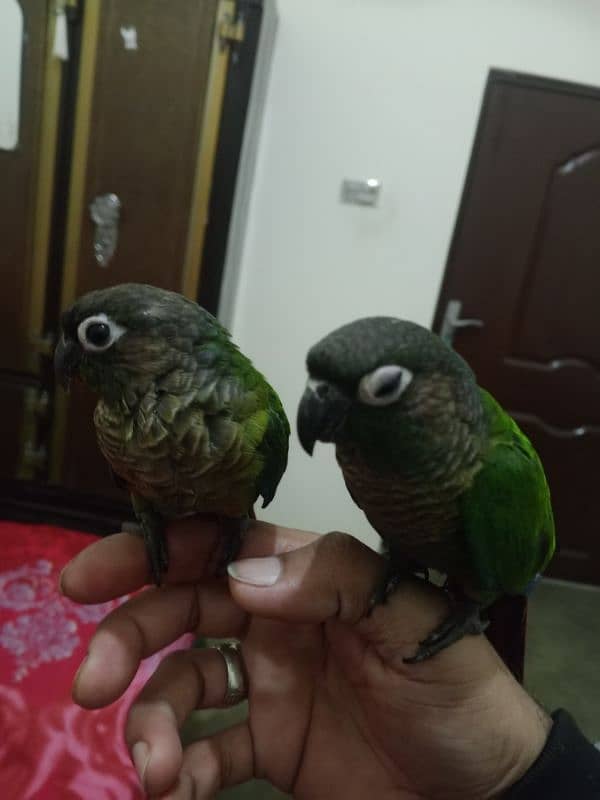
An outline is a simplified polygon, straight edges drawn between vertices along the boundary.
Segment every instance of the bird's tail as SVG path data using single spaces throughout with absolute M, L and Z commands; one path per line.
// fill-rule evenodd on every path
M 522 684 L 524 673 L 525 649 L 527 614 L 528 600 L 526 596 L 512 596 L 504 595 L 494 602 L 488 609 L 490 624 L 486 631 L 488 638 L 516 679 Z

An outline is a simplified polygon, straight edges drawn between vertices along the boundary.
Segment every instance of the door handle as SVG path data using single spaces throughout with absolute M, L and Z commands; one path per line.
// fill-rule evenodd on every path
M 484 326 L 484 322 L 479 319 L 464 319 L 460 317 L 462 306 L 462 301 L 458 300 L 450 300 L 447 304 L 442 323 L 440 336 L 448 345 L 452 346 L 456 330 L 460 328 L 472 327 L 476 327 L 480 328 Z
M 117 247 L 121 207 L 121 200 L 114 192 L 96 196 L 90 205 L 90 216 L 96 227 L 94 236 L 93 249 L 95 260 L 102 267 L 107 267 L 113 257 Z

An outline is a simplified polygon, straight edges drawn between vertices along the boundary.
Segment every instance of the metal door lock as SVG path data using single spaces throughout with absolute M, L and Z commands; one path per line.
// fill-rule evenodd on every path
M 94 256 L 97 263 L 102 267 L 107 267 L 114 255 L 117 246 L 121 207 L 121 202 L 118 196 L 112 193 L 98 195 L 90 205 L 90 216 L 96 227 L 93 245 Z

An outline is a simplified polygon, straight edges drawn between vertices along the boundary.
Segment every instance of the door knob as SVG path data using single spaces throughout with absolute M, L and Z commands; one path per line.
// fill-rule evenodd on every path
M 97 263 L 102 267 L 107 267 L 114 255 L 117 245 L 121 206 L 120 198 L 114 192 L 96 196 L 90 205 L 90 216 L 96 227 L 93 245 L 94 256 Z
M 440 334 L 440 337 L 448 344 L 452 346 L 456 330 L 460 328 L 473 327 L 478 327 L 480 328 L 484 326 L 484 322 L 479 319 L 464 319 L 460 317 L 462 306 L 461 300 L 449 300 L 443 318 Z

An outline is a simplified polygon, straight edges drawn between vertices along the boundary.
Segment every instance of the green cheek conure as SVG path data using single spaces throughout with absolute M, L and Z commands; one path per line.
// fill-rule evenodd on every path
M 389 573 L 378 599 L 384 599 L 390 579 L 408 570 L 432 568 L 446 574 L 453 585 L 461 586 L 448 619 L 423 642 L 411 661 L 423 661 L 468 633 L 481 633 L 487 625 L 483 611 L 502 595 L 522 595 L 534 577 L 545 568 L 555 549 L 555 532 L 549 490 L 541 463 L 529 440 L 489 393 L 477 386 L 474 374 L 462 358 L 433 333 L 415 323 L 384 317 L 362 319 L 332 332 L 311 349 L 306 360 L 310 378 L 298 411 L 298 432 L 301 444 L 310 455 L 317 440 L 335 443 L 337 459 L 352 497 L 384 541 L 389 558 Z
M 181 295 L 147 285 L 124 284 L 86 294 L 62 315 L 62 337 L 55 354 L 56 375 L 66 386 L 71 377 L 77 376 L 100 396 L 93 416 L 99 446 L 115 474 L 128 487 L 147 547 L 153 578 L 158 584 L 169 565 L 164 534 L 165 521 L 204 511 L 223 516 L 223 559 L 227 561 L 234 557 L 242 531 L 259 495 L 265 505 L 271 501 L 287 464 L 289 424 L 276 392 L 230 339 L 229 333 L 204 309 Z

